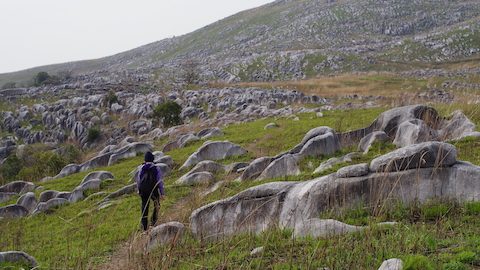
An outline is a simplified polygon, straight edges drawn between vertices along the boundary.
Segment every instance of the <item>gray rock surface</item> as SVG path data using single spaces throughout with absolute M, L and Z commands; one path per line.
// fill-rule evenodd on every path
M 183 234 L 185 230 L 185 226 L 182 223 L 173 221 L 174 222 L 170 222 L 163 224 L 159 225 L 152 229 L 149 239 L 147 247 L 148 250 L 152 250 L 161 245 L 174 245 L 181 240 Z
M 372 145 L 377 142 L 386 142 L 390 140 L 386 133 L 382 131 L 375 131 L 371 133 L 362 138 L 358 146 L 358 150 L 364 153 L 368 153 L 369 150 Z
M 23 195 L 17 200 L 16 204 L 24 207 L 30 214 L 35 209 L 38 203 L 34 193 L 32 192 L 28 192 Z
M 175 183 L 181 185 L 192 185 L 203 184 L 207 184 L 214 181 L 215 177 L 212 173 L 208 172 L 195 172 L 197 173 L 193 173 L 185 175 L 178 179 Z
M 403 261 L 400 259 L 393 258 L 395 259 L 391 259 L 384 261 L 378 270 L 402 270 L 403 268 Z
M 54 198 L 46 202 L 43 202 L 39 203 L 35 209 L 32 214 L 38 214 L 43 212 L 47 212 L 51 209 L 59 206 L 64 205 L 69 203 L 69 200 L 62 198 Z
M 237 145 L 227 141 L 217 141 L 213 142 L 207 142 L 202 146 L 194 153 L 187 159 L 180 169 L 180 170 L 188 168 L 195 165 L 200 162 L 204 160 L 221 160 L 230 157 L 239 156 L 243 155 L 247 153 L 247 151 L 241 147 Z
M 59 194 L 59 192 L 54 190 L 46 190 L 41 193 L 39 197 L 39 202 L 46 202 L 51 199 L 57 197 Z
M 333 154 L 341 149 L 340 143 L 338 138 L 335 133 L 327 132 L 327 133 L 315 137 L 307 141 L 303 146 L 298 154 L 300 156 L 304 158 L 307 157 L 315 157 L 329 155 Z
M 8 201 L 12 198 L 16 196 L 18 196 L 18 194 L 13 192 L 0 192 L 0 203 L 3 203 Z
M 138 155 L 139 154 L 143 154 L 149 151 L 153 151 L 153 148 L 151 144 L 145 143 L 132 143 L 128 145 L 121 148 L 115 152 L 111 155 L 108 162 L 108 166 L 110 166 L 118 162 L 119 160 L 134 157 Z
M 424 142 L 426 143 L 417 144 L 398 149 L 387 154 L 374 159 L 370 164 L 370 171 L 375 172 L 388 172 L 399 171 L 409 169 L 423 168 L 442 167 L 450 166 L 456 163 L 457 152 L 455 147 L 450 144 L 439 142 Z
M 32 182 L 20 181 L 15 181 L 6 184 L 0 187 L 0 192 L 7 193 L 13 193 L 22 194 L 24 193 L 33 191 L 35 188 L 35 184 L 31 183 Z
M 430 141 L 434 141 L 438 140 L 438 132 L 427 125 L 424 121 L 417 119 L 411 120 L 401 123 L 398 127 L 395 138 L 393 142 L 397 147 L 403 147 L 419 143 Z
M 0 252 L 0 264 L 3 263 L 24 264 L 26 264 L 33 268 L 38 266 L 36 265 L 38 265 L 37 261 L 33 257 L 26 253 L 22 251 L 3 251 L 5 252 Z
M 0 218 L 19 218 L 27 216 L 29 213 L 29 212 L 25 207 L 15 204 L 13 205 L 9 205 L 2 207 L 0 207 Z
M 278 159 L 275 160 L 270 163 L 261 174 L 258 179 L 261 180 L 289 176 L 300 175 L 299 161 L 299 157 L 295 156 L 296 155 L 287 154 Z
M 256 179 L 267 167 L 273 160 L 273 158 L 271 157 L 260 157 L 262 158 L 258 158 L 251 162 L 249 166 L 244 170 L 240 178 L 241 181 L 250 180 Z
M 81 183 L 82 184 L 91 180 L 97 179 L 102 181 L 108 179 L 114 179 L 114 177 L 112 173 L 107 171 L 96 171 L 90 173 L 84 177 Z
M 356 177 L 364 176 L 368 174 L 369 172 L 369 164 L 365 163 L 361 163 L 363 164 L 358 164 L 345 167 L 342 168 L 337 171 L 337 177 L 341 178 Z

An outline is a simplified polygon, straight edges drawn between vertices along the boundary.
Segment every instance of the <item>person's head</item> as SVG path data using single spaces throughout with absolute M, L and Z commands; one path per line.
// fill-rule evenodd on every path
M 150 152 L 146 152 L 145 155 L 145 159 L 144 157 L 145 162 L 153 162 L 154 160 L 154 155 Z

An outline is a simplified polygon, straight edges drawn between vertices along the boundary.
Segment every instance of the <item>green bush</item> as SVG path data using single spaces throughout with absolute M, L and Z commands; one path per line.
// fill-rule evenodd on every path
M 466 266 L 462 263 L 457 261 L 452 261 L 448 263 L 446 263 L 443 265 L 443 269 L 445 270 L 467 270 Z
M 51 78 L 49 74 L 46 72 L 42 72 L 44 71 L 37 73 L 34 78 L 34 84 L 37 86 L 43 85 L 45 83 Z
M 78 163 L 82 162 L 82 152 L 76 147 L 74 145 L 68 144 L 64 149 L 62 155 L 63 153 L 64 160 L 69 164 L 74 163 Z
M 4 163 L 1 165 L 0 169 L 0 173 L 2 177 L 2 184 L 3 184 L 16 180 L 16 178 L 18 174 L 23 167 L 23 161 L 20 159 L 14 154 L 8 156 Z
M 107 95 L 105 96 L 104 101 L 104 105 L 106 106 L 110 106 L 115 103 L 119 103 L 118 98 L 114 91 L 109 91 Z
M 100 138 L 101 134 L 101 133 L 99 129 L 94 127 L 89 129 L 88 132 L 87 138 L 88 142 L 94 142 Z
M 18 174 L 17 178 L 26 180 L 31 181 L 36 181 L 46 176 L 52 176 L 58 174 L 64 166 L 68 165 L 67 164 L 66 160 L 58 154 L 51 151 L 45 152 L 38 152 L 33 154 L 28 160 L 28 164 L 22 168 Z
M 434 270 L 434 268 L 432 264 L 427 257 L 426 257 L 422 255 L 411 255 L 413 256 L 408 256 L 405 260 L 405 264 L 403 270 Z
M 476 259 L 476 253 L 471 251 L 464 251 L 459 253 L 455 256 L 458 261 L 464 263 L 470 264 L 474 262 Z
M 154 110 L 154 112 L 153 117 L 162 123 L 164 127 L 169 127 L 178 125 L 182 124 L 182 120 L 180 116 L 182 109 L 180 105 L 173 101 L 168 101 L 164 103 L 157 106 Z

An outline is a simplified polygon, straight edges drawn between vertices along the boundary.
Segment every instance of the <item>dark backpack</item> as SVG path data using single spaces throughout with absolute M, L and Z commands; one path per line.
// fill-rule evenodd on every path
M 157 173 L 157 169 L 154 165 L 145 171 L 141 179 L 140 180 L 139 190 L 141 195 L 150 195 L 156 189 L 158 189 Z

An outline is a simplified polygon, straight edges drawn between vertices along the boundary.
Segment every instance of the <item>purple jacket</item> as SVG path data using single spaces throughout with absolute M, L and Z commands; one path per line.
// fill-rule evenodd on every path
M 164 189 L 163 176 L 161 170 L 152 163 L 151 162 L 147 162 L 142 165 L 141 166 L 140 172 L 137 175 L 136 181 L 137 185 L 137 188 L 139 188 L 140 182 L 142 178 L 146 171 L 152 167 L 156 167 L 155 168 L 157 172 L 156 176 L 158 183 L 158 187 L 160 195 L 165 195 L 164 193 Z

